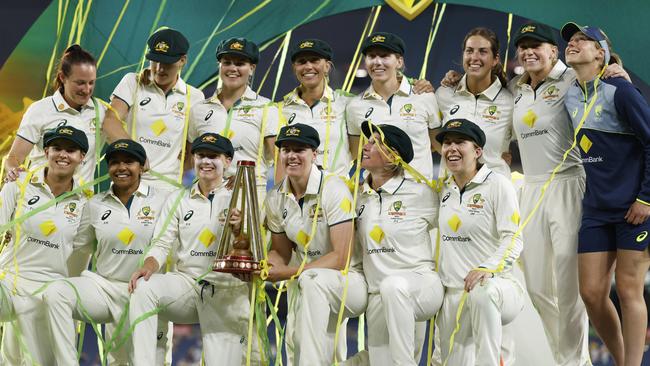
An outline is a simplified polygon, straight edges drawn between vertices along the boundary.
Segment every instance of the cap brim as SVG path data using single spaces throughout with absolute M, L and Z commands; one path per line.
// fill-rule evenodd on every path
M 466 137 L 469 140 L 477 144 L 479 144 L 479 142 L 474 138 L 476 137 L 458 130 L 443 130 L 436 135 L 436 140 L 441 144 L 442 144 L 447 133 L 455 133 L 462 136 Z
M 145 56 L 148 60 L 165 64 L 172 64 L 178 61 L 182 56 L 182 55 L 173 56 L 169 55 L 165 55 L 151 52 L 148 52 Z
M 246 59 L 250 62 L 254 64 L 257 64 L 258 60 L 253 59 L 247 54 L 243 52 L 235 50 L 230 50 L 226 51 L 223 51 L 219 53 L 217 53 L 216 58 L 217 56 L 217 60 L 219 60 L 225 55 L 234 55 L 242 57 Z
M 574 34 L 578 32 L 583 32 L 584 34 L 584 28 L 573 22 L 568 22 L 562 27 L 561 31 L 561 35 L 563 39 L 567 42 L 569 42 L 569 41 Z
M 48 140 L 44 145 L 46 147 L 51 145 L 54 141 L 59 140 L 66 140 L 71 142 L 75 144 L 79 149 L 85 153 L 87 152 L 87 148 L 85 148 L 79 144 L 79 142 L 75 140 L 71 137 L 65 136 L 58 136 Z
M 366 46 L 361 50 L 362 54 L 366 55 L 367 50 L 373 47 L 382 48 L 398 54 L 403 55 L 402 51 L 396 47 L 392 47 L 386 44 L 373 43 Z

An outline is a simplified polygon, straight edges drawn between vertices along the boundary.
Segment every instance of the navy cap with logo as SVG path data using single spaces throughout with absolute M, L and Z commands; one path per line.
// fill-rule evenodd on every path
M 371 124 L 369 121 L 364 121 L 361 126 L 362 131 L 367 138 L 370 138 L 373 133 L 376 132 L 383 136 L 383 142 L 392 149 L 396 150 L 404 162 L 408 163 L 411 162 L 414 156 L 414 152 L 412 142 L 409 136 L 402 130 L 396 126 L 384 124 L 378 125 Z
M 275 145 L 280 148 L 283 142 L 295 142 L 305 144 L 315 149 L 320 145 L 320 139 L 317 131 L 312 127 L 308 125 L 300 123 L 294 123 L 294 124 L 283 126 L 280 130 L 276 139 Z
M 400 55 L 404 55 L 405 51 L 405 44 L 403 40 L 398 36 L 394 34 L 385 32 L 376 32 L 367 37 L 362 44 L 361 48 L 361 52 L 365 55 L 368 49 L 372 47 L 379 47 L 387 49 L 392 52 L 396 53 Z
M 557 46 L 557 40 L 554 32 L 552 28 L 546 25 L 539 23 L 532 22 L 524 24 L 520 27 L 514 39 L 516 47 L 520 41 L 525 38 L 531 38 L 543 42 L 552 44 Z
M 484 147 L 486 142 L 486 137 L 484 131 L 476 124 L 466 119 L 451 119 L 441 128 L 436 136 L 437 141 L 442 144 L 447 133 L 454 133 L 466 136 L 480 147 Z
M 149 60 L 166 64 L 171 64 L 177 62 L 183 55 L 187 54 L 189 47 L 189 43 L 186 37 L 178 31 L 170 28 L 166 28 L 158 31 L 151 35 L 147 41 L 148 51 L 145 57 Z
M 236 55 L 243 57 L 249 60 L 253 64 L 257 64 L 259 60 L 259 50 L 257 45 L 253 42 L 244 38 L 239 37 L 237 38 L 233 38 L 227 39 L 223 41 L 219 44 L 217 48 L 216 55 L 217 60 L 220 60 L 222 56 L 227 54 Z
M 333 57 L 333 53 L 331 48 L 329 44 L 321 40 L 317 39 L 305 39 L 293 45 L 293 46 L 290 50 L 290 58 L 291 62 L 294 62 L 298 55 L 305 52 L 309 52 L 314 53 L 326 59 L 327 60 L 332 61 Z
M 130 139 L 119 139 L 110 144 L 109 144 L 104 155 L 109 163 L 116 153 L 123 153 L 131 156 L 137 160 L 141 165 L 144 165 L 147 158 L 145 149 L 142 145 L 137 142 Z
M 234 150 L 233 146 L 231 142 L 228 138 L 222 136 L 214 133 L 205 133 L 195 139 L 192 143 L 191 150 L 192 155 L 199 149 L 204 149 L 212 151 L 217 153 L 221 153 L 231 158 L 234 156 Z
M 568 22 L 562 27 L 561 32 L 562 37 L 565 41 L 569 42 L 571 38 L 575 33 L 580 32 L 584 34 L 589 38 L 594 41 L 598 42 L 605 52 L 605 59 L 607 64 L 610 60 L 611 52 L 609 46 L 609 40 L 607 36 L 600 28 L 588 26 L 581 26 L 573 22 Z
M 46 147 L 50 146 L 54 141 L 61 139 L 70 141 L 77 145 L 83 153 L 87 153 L 89 147 L 88 140 L 86 134 L 82 131 L 73 127 L 69 126 L 60 126 L 53 130 L 49 131 L 44 134 L 43 139 L 43 146 Z

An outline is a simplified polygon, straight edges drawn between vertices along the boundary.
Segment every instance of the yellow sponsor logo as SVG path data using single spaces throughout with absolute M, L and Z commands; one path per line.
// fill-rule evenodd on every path
M 170 46 L 165 42 L 163 41 L 156 43 L 154 50 L 155 48 L 155 51 L 160 52 L 166 53 L 169 49 Z
M 128 148 L 129 144 L 125 142 L 121 142 L 116 144 L 113 146 L 117 149 L 123 149 Z
M 636 238 L 636 242 L 639 243 L 645 240 L 648 235 L 648 231 L 642 231 Z
M 534 25 L 527 25 L 521 29 L 521 33 L 523 33 L 534 32 L 536 28 Z
M 242 43 L 238 42 L 235 42 L 230 45 L 230 49 L 239 50 L 243 50 L 244 46 Z
M 313 42 L 309 41 L 304 41 L 306 42 L 302 42 L 299 46 L 299 48 L 303 49 L 306 48 L 312 48 L 314 44 Z
M 294 127 L 288 128 L 285 134 L 287 136 L 299 136 L 301 131 L 299 130 L 301 129 Z
M 376 43 L 381 43 L 385 42 L 385 39 L 386 37 L 382 35 L 377 35 L 373 37 L 372 36 L 371 42 Z
M 213 135 L 207 135 L 202 138 L 202 142 L 213 143 L 215 143 L 217 141 L 217 137 Z

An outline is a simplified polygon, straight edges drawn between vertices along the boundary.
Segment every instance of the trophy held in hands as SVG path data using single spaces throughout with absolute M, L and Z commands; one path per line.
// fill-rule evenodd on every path
M 221 234 L 217 251 L 217 255 L 213 267 L 213 271 L 229 273 L 249 273 L 260 270 L 260 262 L 263 258 L 263 242 L 260 227 L 260 216 L 255 177 L 255 161 L 239 161 L 233 187 L 233 193 L 230 201 L 228 214 L 240 204 L 241 220 L 240 234 L 231 242 L 232 227 L 227 223 Z

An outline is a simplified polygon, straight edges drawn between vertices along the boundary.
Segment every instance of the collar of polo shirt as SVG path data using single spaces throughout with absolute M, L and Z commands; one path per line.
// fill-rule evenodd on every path
M 179 75 L 175 84 L 170 91 L 177 92 L 182 94 L 186 94 L 187 89 L 187 85 L 185 81 Z M 149 77 L 149 78 L 151 82 L 150 86 L 160 89 L 155 82 L 153 78 L 153 74 L 152 73 Z
M 45 188 L 47 185 L 45 179 L 45 169 L 43 168 L 44 169 L 39 169 L 35 172 L 33 174 L 30 180 L 30 184 L 38 186 Z M 79 183 L 74 177 L 73 180 L 72 190 L 79 188 Z M 80 197 L 83 193 L 83 191 L 79 191 L 75 194 Z
M 384 192 L 387 192 L 393 195 L 400 189 L 403 184 L 405 179 L 403 175 L 397 175 L 392 177 L 387 181 L 379 188 Z M 371 188 L 366 178 L 366 180 L 363 185 L 365 194 L 374 194 L 377 192 Z
M 241 100 L 255 100 L 258 98 L 258 94 L 249 87 L 251 86 L 247 86 L 243 94 L 240 99 Z M 213 97 L 214 98 L 218 99 L 217 96 L 222 90 L 224 88 L 218 88 L 215 93 Z
M 145 197 L 149 195 L 150 191 L 150 187 L 145 183 L 141 181 L 137 189 L 134 193 L 136 195 Z M 105 200 L 109 198 L 107 197 L 112 197 L 118 200 L 119 202 L 119 198 L 114 194 L 113 187 L 113 183 L 111 182 L 109 189 L 104 194 L 103 200 Z
M 562 61 L 558 59 L 556 63 L 551 70 L 547 76 L 546 79 L 558 80 L 562 77 L 568 68 Z M 522 85 L 527 84 L 530 79 L 529 75 L 526 71 L 519 79 L 517 82 L 517 87 Z
M 77 113 L 80 113 L 71 107 L 69 105 L 59 90 L 57 90 L 53 93 L 52 98 L 53 102 L 57 111 L 71 110 Z M 94 105 L 92 99 L 93 98 L 90 98 L 83 107 L 86 108 L 94 109 Z M 60 106 L 64 106 L 61 109 Z
M 488 168 L 486 164 L 483 165 L 472 179 L 467 183 L 466 187 L 476 184 L 480 184 L 484 183 L 488 176 L 494 172 Z M 452 173 L 447 178 L 445 182 L 448 185 L 455 183 Z
M 296 104 L 304 104 L 304 101 L 300 97 L 298 93 L 299 86 L 286 95 L 283 98 L 285 105 Z M 334 93 L 332 89 L 327 85 L 326 85 L 325 89 L 321 98 L 320 99 L 321 102 L 333 101 L 334 97 Z
M 499 78 L 496 78 L 494 82 L 485 90 L 479 94 L 484 96 L 493 102 L 495 100 L 501 90 L 503 86 Z M 455 90 L 456 93 L 465 93 L 472 94 L 467 88 L 467 75 L 465 74 L 460 81 Z
M 322 188 L 323 174 L 314 163 L 312 165 L 307 185 L 305 195 L 318 195 Z M 287 195 L 292 194 L 290 187 L 289 178 L 285 177 L 282 183 L 279 188 L 281 192 Z
M 201 192 L 197 181 L 193 184 L 191 189 L 189 195 L 190 198 L 201 197 L 208 200 L 207 196 L 203 195 Z M 226 186 L 223 182 L 214 188 L 213 192 L 215 192 L 215 193 L 219 191 Z
M 412 88 L 406 76 L 402 76 L 402 79 L 399 88 L 394 95 L 408 96 L 411 94 Z M 363 95 L 363 99 L 384 99 L 377 93 L 376 93 L 371 82 L 371 85 L 366 90 Z

